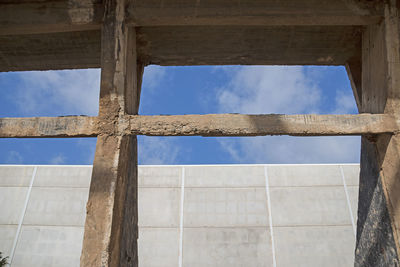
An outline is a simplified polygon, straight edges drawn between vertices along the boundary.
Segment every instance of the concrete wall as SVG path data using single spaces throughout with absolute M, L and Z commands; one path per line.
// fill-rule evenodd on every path
M 139 166 L 139 263 L 141 267 L 199 266 L 353 266 L 355 235 L 359 165 L 228 165 L 200 166 Z M 0 218 L 0 250 L 6 255 L 13 255 L 12 266 L 79 266 L 79 261 L 91 171 L 91 166 L 4 166 L 0 167 L 0 199 L 2 214 Z

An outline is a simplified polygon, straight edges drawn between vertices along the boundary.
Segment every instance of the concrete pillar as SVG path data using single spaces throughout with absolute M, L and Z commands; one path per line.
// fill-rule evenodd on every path
M 136 76 L 142 74 L 143 68 L 137 68 L 135 28 L 126 26 L 125 19 L 125 11 L 126 5 L 124 0 L 108 0 L 104 2 L 105 14 L 102 29 L 102 63 L 99 118 L 102 132 L 98 137 L 89 196 L 81 261 L 81 266 L 108 266 L 137 266 L 137 240 L 138 236 L 137 221 L 137 136 L 124 135 L 124 114 L 137 114 L 139 105 L 140 84 L 141 78 Z
M 357 241 L 355 255 L 355 266 L 399 266 L 399 249 L 400 209 L 400 135 L 396 133 L 392 135 L 384 134 L 376 136 L 362 136 L 361 165 L 357 233 Z M 397 1 L 391 0 L 385 5 L 385 19 L 380 24 L 368 26 L 363 33 L 362 50 L 362 101 L 361 112 L 390 114 L 398 119 L 400 108 L 399 102 L 400 88 L 400 58 L 398 5 Z

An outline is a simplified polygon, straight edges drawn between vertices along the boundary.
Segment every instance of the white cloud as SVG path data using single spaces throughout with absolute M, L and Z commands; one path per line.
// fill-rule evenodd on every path
M 159 85 L 164 78 L 166 74 L 166 68 L 164 67 L 159 66 L 155 65 L 150 65 L 145 68 L 145 69 L 143 77 L 143 87 L 146 87 L 147 90 L 152 90 Z
M 50 158 L 49 164 L 56 165 L 60 165 L 65 164 L 66 160 L 66 158 L 63 154 L 59 154 L 57 155 L 51 159 Z
M 20 74 L 21 86 L 16 88 L 17 106 L 23 114 L 28 116 L 47 115 L 87 115 L 96 116 L 98 112 L 100 84 L 100 69 L 86 69 L 84 70 L 41 71 L 24 72 Z M 143 85 L 148 91 L 153 89 L 164 79 L 166 72 L 166 68 L 154 65 L 146 67 L 143 79 Z
M 346 114 L 355 113 L 357 112 L 357 108 L 355 100 L 353 94 L 349 92 L 346 93 L 342 91 L 338 91 L 336 95 L 335 102 L 335 109 L 330 113 L 335 114 Z
M 138 136 L 138 153 L 139 163 L 145 165 L 157 165 L 172 164 L 176 163 L 176 160 L 179 154 L 180 150 L 179 146 L 171 139 L 160 137 L 156 137 Z
M 313 112 L 318 106 L 320 99 L 320 89 L 315 81 L 306 76 L 302 67 L 272 66 L 253 66 L 251 67 L 244 67 L 234 70 L 231 80 L 226 87 L 218 89 L 217 95 L 221 112 L 228 112 L 252 114 L 267 113 L 283 113 L 288 114 Z
M 53 115 L 58 115 L 61 113 L 67 115 L 97 115 L 98 111 L 98 104 L 100 85 L 100 71 L 96 69 L 89 69 L 85 70 L 42 71 L 23 72 L 20 76 L 22 82 L 22 86 L 17 88 L 18 107 L 25 115 L 34 116 L 38 114 L 45 114 L 49 113 Z
M 323 109 L 320 96 L 322 91 L 319 87 L 318 79 L 321 77 L 319 73 L 314 71 L 310 73 L 305 72 L 304 67 L 260 67 L 254 66 L 235 69 L 231 72 L 231 78 L 229 83 L 226 87 L 217 89 L 217 98 L 220 108 L 220 112 L 230 112 L 250 114 L 275 113 L 285 114 L 318 113 L 327 113 Z M 233 160 L 239 163 L 312 163 L 347 162 L 358 162 L 360 150 L 360 137 L 302 137 L 274 136 L 269 137 L 225 138 L 219 139 L 222 148 L 229 153 Z M 354 110 L 354 101 L 351 94 L 346 94 L 339 90 L 336 97 L 334 111 L 328 113 L 346 113 Z
M 6 164 L 22 164 L 23 162 L 23 158 L 21 154 L 19 152 L 15 151 L 10 151 L 7 156 L 7 157 L 5 161 Z

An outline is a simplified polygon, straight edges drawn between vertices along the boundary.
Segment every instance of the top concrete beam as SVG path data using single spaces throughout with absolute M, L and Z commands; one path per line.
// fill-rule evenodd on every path
M 249 0 L 243 1 L 221 0 L 206 1 L 190 0 L 186 1 L 172 0 L 156 1 L 158 0 L 130 0 L 130 4 L 128 21 L 139 26 L 170 26 L 193 25 L 214 25 L 212 26 L 243 25 L 252 26 L 259 25 L 286 25 L 290 26 L 299 25 L 363 25 L 374 24 L 380 21 L 383 16 L 383 10 L 381 5 L 377 4 L 379 1 L 365 1 L 343 0 L 339 1 L 323 0 Z
M 28 34 L 51 33 L 78 31 L 96 30 L 100 30 L 103 14 L 103 5 L 101 0 L 81 0 L 41 1 L 17 1 L 9 0 L 0 2 L 0 35 L 15 35 Z
M 238 64 L 249 65 L 343 65 L 351 59 L 360 57 L 361 45 L 361 27 L 357 26 L 212 26 L 165 26 L 161 27 L 135 27 L 137 30 L 138 60 L 144 64 L 171 65 L 234 65 Z M 90 31 L 0 36 L 0 71 L 19 71 L 100 67 L 101 32 L 97 30 Z
M 364 1 L 344 0 L 340 1 L 320 0 L 289 0 L 279 1 L 269 0 L 265 1 L 255 0 L 250 0 L 242 2 L 233 2 L 228 0 L 200 1 L 193 0 L 187 1 L 170 0 L 162 1 L 150 0 L 146 1 L 130 0 L 128 6 L 127 22 L 135 26 L 169 26 L 192 25 L 265 25 L 365 25 L 374 24 L 380 21 L 383 13 L 378 1 Z M 9 0 L 0 2 L 0 35 L 12 35 L 94 30 L 100 28 L 102 22 L 103 8 L 102 1 L 98 0 L 26 1 L 19 1 Z
M 131 0 L 126 3 L 127 12 L 124 16 L 125 23 L 137 29 L 138 53 L 137 57 L 143 64 L 176 65 L 343 65 L 355 58 L 360 58 L 362 25 L 378 24 L 383 18 L 383 10 L 381 1 L 348 0 L 335 1 L 321 0 L 249 0 L 238 3 L 226 0 L 203 1 L 153 0 Z M 8 0 L 0 2 L 0 71 L 19 71 L 59 69 L 94 68 L 100 67 L 101 29 L 104 11 L 103 0 L 63 0 L 55 1 Z

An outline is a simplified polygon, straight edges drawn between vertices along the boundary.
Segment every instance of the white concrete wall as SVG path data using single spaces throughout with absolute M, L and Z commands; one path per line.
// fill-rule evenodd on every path
M 198 266 L 352 266 L 355 242 L 359 165 L 227 165 L 205 166 L 139 166 L 139 262 L 141 267 Z M 2 214 L 0 218 L 0 251 L 12 257 L 12 266 L 78 266 L 82 242 L 86 203 L 90 184 L 91 166 L 10 166 L 0 165 L 0 199 Z

